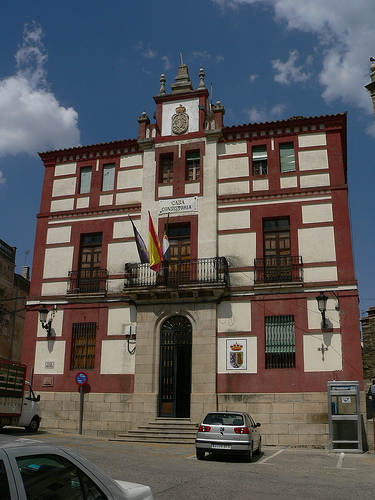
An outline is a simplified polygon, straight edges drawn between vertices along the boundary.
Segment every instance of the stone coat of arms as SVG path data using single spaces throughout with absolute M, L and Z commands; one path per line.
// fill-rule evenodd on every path
M 176 108 L 176 112 L 172 117 L 172 132 L 175 134 L 179 135 L 187 132 L 188 131 L 189 123 L 189 117 L 184 106 L 180 105 L 180 106 Z

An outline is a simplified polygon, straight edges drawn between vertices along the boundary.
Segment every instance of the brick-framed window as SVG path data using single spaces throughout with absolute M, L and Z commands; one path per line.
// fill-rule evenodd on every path
M 80 172 L 80 182 L 79 193 L 82 194 L 86 194 L 90 192 L 91 188 L 92 168 L 91 166 L 87 166 L 85 167 L 81 167 Z
M 115 175 L 116 168 L 115 167 L 115 163 L 109 163 L 111 164 L 107 164 L 103 165 L 102 189 L 102 191 L 114 191 Z
M 160 155 L 160 182 L 163 183 L 172 183 L 173 181 L 173 154 L 171 153 L 167 153 L 169 154 L 164 154 Z
M 295 165 L 295 161 L 294 142 L 288 143 L 279 143 L 280 167 L 280 172 L 284 172 L 295 171 L 296 167 Z
M 288 368 L 295 368 L 295 334 L 294 315 L 285 315 L 281 316 L 265 316 L 265 369 L 275 369 L 279 368 L 283 369 Z
M 198 150 L 194 151 L 187 151 L 186 154 L 186 180 L 193 181 L 199 180 L 200 176 L 200 152 L 201 151 Z
M 93 370 L 95 365 L 96 326 L 96 322 L 86 322 L 84 323 L 73 323 L 72 334 L 72 347 L 71 370 Z
M 268 173 L 267 153 L 267 149 L 266 145 L 262 145 L 258 146 L 252 146 L 252 167 L 253 175 L 267 175 Z

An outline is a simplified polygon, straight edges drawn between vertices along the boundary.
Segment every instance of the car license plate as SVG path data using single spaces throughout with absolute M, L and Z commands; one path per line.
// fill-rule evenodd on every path
M 231 445 L 226 445 L 216 444 L 212 444 L 212 448 L 219 449 L 231 449 Z

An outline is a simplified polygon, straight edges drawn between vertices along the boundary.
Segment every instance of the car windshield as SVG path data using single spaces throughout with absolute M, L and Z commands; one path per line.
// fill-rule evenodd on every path
M 244 425 L 243 416 L 239 414 L 229 413 L 210 413 L 204 419 L 203 423 L 209 425 L 214 425 L 216 424 L 221 425 L 240 426 Z

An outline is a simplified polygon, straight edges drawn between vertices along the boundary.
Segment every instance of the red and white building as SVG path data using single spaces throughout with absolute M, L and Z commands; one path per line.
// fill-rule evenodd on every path
M 186 66 L 182 64 L 168 94 L 164 74 L 156 98 L 156 123 L 151 123 L 145 112 L 139 118 L 139 138 L 42 153 L 45 175 L 36 235 L 30 297 L 28 301 L 23 359 L 32 368 L 33 384 L 44 402 L 43 426 L 78 429 L 78 399 L 77 372 L 87 373 L 83 432 L 110 437 L 160 417 L 187 418 L 197 423 L 208 410 L 233 408 L 249 411 L 262 425 L 264 444 L 325 446 L 328 440 L 327 380 L 359 380 L 363 390 L 357 285 L 354 274 L 348 203 L 345 114 L 304 118 L 299 115 L 283 121 L 224 127 L 224 108 L 220 102 L 212 106 L 201 69 L 195 91 Z M 131 220 L 148 245 L 149 212 L 161 240 L 167 225 L 172 257 L 157 274 L 139 261 Z M 39 309 L 45 304 L 51 328 L 49 334 L 39 321 Z M 328 298 L 324 325 L 316 298 L 322 292 Z

